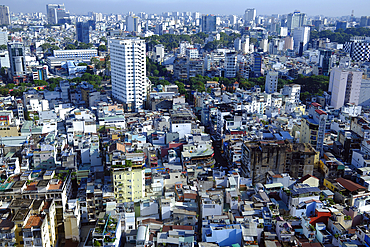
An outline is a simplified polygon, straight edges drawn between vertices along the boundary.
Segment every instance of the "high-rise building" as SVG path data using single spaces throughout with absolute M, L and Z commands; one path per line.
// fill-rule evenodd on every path
M 277 92 L 278 78 L 278 72 L 276 71 L 268 71 L 267 74 L 265 84 L 265 92 L 269 94 Z
M 356 36 L 355 37 L 351 37 L 349 42 L 346 42 L 344 46 L 344 51 L 350 54 L 350 57 L 356 62 L 361 62 L 370 61 L 370 37 Z
M 370 26 L 370 16 L 362 16 L 360 20 L 360 26 L 363 27 Z
M 163 62 L 164 54 L 165 56 L 165 50 L 163 45 L 161 44 L 157 44 L 159 45 L 156 45 L 154 49 L 155 51 L 155 55 L 154 59 L 156 62 L 161 63 Z
M 316 151 L 320 152 L 320 155 L 323 155 L 323 145 L 325 136 L 327 113 L 321 109 L 321 105 L 314 102 L 309 107 L 308 115 L 303 116 L 301 121 L 301 125 L 299 143 L 308 143 L 312 145 L 316 150 Z
M 140 19 L 139 17 L 135 16 L 127 16 L 126 19 L 126 31 L 133 32 L 141 32 Z
M 322 74 L 326 76 L 328 76 L 331 68 L 332 52 L 331 50 L 321 49 L 320 50 L 319 61 L 319 65 L 322 69 Z
M 287 50 L 293 50 L 294 48 L 294 41 L 292 36 L 286 36 L 284 39 L 284 48 L 282 49 Z
M 268 39 L 262 39 L 260 42 L 260 48 L 262 51 L 263 52 L 267 52 L 268 50 Z
M 52 24 L 65 23 L 65 18 L 69 18 L 69 12 L 66 12 L 64 4 L 48 4 L 46 5 L 47 15 L 47 19 L 49 24 Z
M 123 39 L 111 39 L 109 43 L 111 55 L 111 65 L 112 87 L 112 92 L 113 98 L 123 102 L 127 111 L 136 111 L 143 108 L 147 93 L 146 68 L 145 41 L 138 38 L 127 38 Z
M 237 24 L 237 16 L 233 15 L 230 15 L 230 24 L 233 25 Z
M 286 27 L 280 27 L 279 34 L 281 37 L 286 37 L 288 34 L 288 28 Z
M 294 41 L 294 49 L 299 50 L 301 43 L 303 43 L 303 51 L 306 51 L 308 48 L 308 44 L 310 37 L 310 27 L 304 26 L 306 27 L 298 27 L 294 29 L 293 37 Z
M 337 21 L 336 24 L 336 30 L 343 29 L 343 30 L 347 29 L 348 25 L 348 22 L 344 21 Z
M 249 36 L 243 36 L 242 42 L 241 45 L 241 49 L 243 54 L 247 54 L 249 53 L 249 49 L 250 43 Z
M 253 25 L 255 21 L 256 17 L 256 9 L 254 8 L 250 8 L 252 9 L 247 9 L 245 12 L 244 19 L 247 24 L 251 24 Z
M 8 39 L 8 34 L 6 30 L 4 31 L 5 30 L 1 31 L 0 32 L 0 45 L 7 45 Z
M 18 42 L 14 42 L 12 43 L 8 43 L 8 47 L 9 57 L 11 72 L 13 77 L 21 76 L 25 76 L 26 74 L 26 67 L 25 58 L 24 47 L 23 43 Z
M 0 25 L 9 25 L 11 22 L 10 23 L 9 7 L 4 5 L 0 5 Z
M 85 43 L 90 43 L 90 26 L 88 22 L 86 21 L 82 22 L 77 22 L 76 27 L 76 29 L 77 41 Z
M 234 42 L 234 47 L 236 51 L 240 51 L 242 48 L 242 43 L 240 38 L 236 38 Z
M 330 73 L 329 87 L 328 91 L 331 92 L 331 101 L 330 105 L 337 109 L 341 108 L 343 106 L 347 103 L 352 103 L 358 105 L 359 101 L 362 78 L 363 72 L 359 70 L 335 68 Z
M 313 26 L 314 26 L 316 30 L 320 31 L 320 27 L 323 23 L 323 21 L 321 20 L 312 20 L 312 22 L 311 22 Z
M 267 172 L 271 171 L 277 174 L 287 173 L 296 178 L 301 177 L 307 174 L 312 174 L 314 169 L 315 161 L 318 160 L 318 152 L 308 143 L 290 143 L 287 141 L 282 140 L 278 141 L 245 141 L 242 145 L 241 172 L 243 176 L 252 179 L 253 184 L 266 182 L 266 176 Z
M 302 13 L 298 12 L 300 11 L 296 11 L 293 13 L 288 14 L 287 19 L 287 26 L 289 31 L 293 31 L 295 28 L 300 27 L 307 25 L 307 18 L 306 14 Z
M 228 78 L 234 78 L 236 77 L 237 65 L 237 53 L 235 52 L 228 52 L 230 53 L 226 53 L 226 66 L 225 77 Z
M 212 15 L 203 15 L 202 18 L 202 32 L 212 32 L 216 31 L 217 26 L 216 21 L 217 23 L 217 19 L 216 16 Z
M 103 21 L 103 17 L 102 13 L 93 13 L 93 19 L 95 22 L 99 22 Z
M 365 107 L 370 107 L 370 79 L 363 79 L 361 85 L 359 100 L 359 106 Z
M 262 55 L 256 52 L 254 52 L 252 58 L 253 56 L 253 71 L 254 77 L 258 77 L 262 76 Z

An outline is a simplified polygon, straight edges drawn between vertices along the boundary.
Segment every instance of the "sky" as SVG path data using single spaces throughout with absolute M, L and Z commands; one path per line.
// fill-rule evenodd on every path
M 346 16 L 351 14 L 352 9 L 356 17 L 366 15 L 370 15 L 370 0 L 269 0 L 64 0 L 58 1 L 36 0 L 1 0 L 1 4 L 9 6 L 11 12 L 21 12 L 25 13 L 34 12 L 46 12 L 46 3 L 64 3 L 67 10 L 74 14 L 86 14 L 89 12 L 95 12 L 119 14 L 125 14 L 130 11 L 136 13 L 141 12 L 152 13 L 173 12 L 171 11 L 185 12 L 183 11 L 200 12 L 206 14 L 229 14 L 242 15 L 247 8 L 256 8 L 258 15 L 285 14 L 298 10 L 310 16 L 321 15 L 332 17 Z

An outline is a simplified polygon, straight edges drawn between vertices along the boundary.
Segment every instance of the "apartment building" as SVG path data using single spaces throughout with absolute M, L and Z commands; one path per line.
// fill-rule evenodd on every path
M 69 173 L 62 173 L 59 175 L 55 175 L 60 178 L 53 178 L 55 173 L 54 171 L 46 171 L 43 176 L 39 172 L 27 171 L 20 176 L 19 181 L 5 183 L 5 185 L 0 187 L 0 199 L 3 201 L 10 201 L 13 199 L 24 199 L 22 200 L 31 199 L 53 199 L 55 202 L 56 213 L 57 223 L 60 224 L 63 222 L 63 213 L 65 210 L 66 203 L 71 193 L 72 189 L 72 185 Z
M 110 39 L 109 43 L 111 55 L 112 87 L 113 97 L 114 98 L 122 102 L 125 106 L 125 110 L 130 111 L 136 111 L 143 108 L 147 93 L 146 67 L 145 56 L 145 41 L 137 38 L 128 38 L 124 39 Z
M 297 178 L 309 174 L 313 173 L 314 164 L 319 161 L 318 152 L 308 143 L 291 143 L 282 140 L 280 141 L 247 141 L 243 143 L 242 148 L 241 170 L 243 175 L 249 178 L 252 178 L 253 183 L 261 182 L 265 182 L 267 172 L 272 171 L 277 174 L 288 173 L 293 177 Z
M 112 165 L 112 180 L 114 188 L 114 193 L 116 198 L 119 203 L 129 202 L 141 199 L 145 197 L 145 171 L 144 167 L 145 163 L 143 153 L 128 153 L 123 157 L 117 159 L 113 156 Z
M 73 199 L 69 200 L 66 206 L 66 209 L 64 213 L 64 221 L 65 239 L 70 239 L 74 241 L 75 242 L 79 242 L 80 240 L 80 236 L 81 218 L 79 202 L 77 199 Z
M 35 246 L 50 247 L 51 245 L 49 235 L 48 221 L 47 220 L 46 215 L 41 214 L 39 215 L 31 215 L 28 219 L 25 225 L 22 230 L 24 245 L 25 246 L 33 247 Z
M 300 140 L 301 143 L 309 143 L 318 151 L 323 155 L 323 146 L 325 134 L 326 126 L 327 115 L 328 115 L 325 111 L 321 110 L 321 105 L 317 103 L 312 103 L 309 109 L 308 115 L 303 116 L 301 121 Z

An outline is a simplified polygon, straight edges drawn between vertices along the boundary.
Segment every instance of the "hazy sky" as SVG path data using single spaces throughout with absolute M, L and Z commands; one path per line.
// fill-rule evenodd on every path
M 350 15 L 352 10 L 354 10 L 355 16 L 370 15 L 370 0 L 276 0 L 63 0 L 59 1 L 31 0 L 1 0 L 1 4 L 9 6 L 11 12 L 46 12 L 46 3 L 64 3 L 66 7 L 71 13 L 82 14 L 86 14 L 90 11 L 96 12 L 122 14 L 131 11 L 135 12 L 158 13 L 166 11 L 177 11 L 182 12 L 186 11 L 217 14 L 234 14 L 241 15 L 246 8 L 257 8 L 257 14 L 267 15 L 274 14 L 285 14 L 293 12 L 295 10 L 299 10 L 309 15 L 341 16 Z

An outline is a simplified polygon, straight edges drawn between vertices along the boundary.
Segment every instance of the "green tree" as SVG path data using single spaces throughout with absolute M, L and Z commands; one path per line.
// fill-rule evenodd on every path
M 3 87 L 1 88 L 0 89 L 0 94 L 4 96 L 8 95 L 9 93 L 9 89 Z
M 78 66 L 88 66 L 88 64 L 86 63 L 79 63 Z
M 106 45 L 107 43 L 107 41 L 106 36 L 105 38 L 104 36 L 100 38 L 100 41 L 105 43 Z
M 5 67 L 1 67 L 0 72 L 0 76 L 3 76 L 1 77 L 6 76 L 6 68 Z
M 100 45 L 98 48 L 99 51 L 107 51 L 107 49 L 106 45 Z
M 15 88 L 15 84 L 11 83 L 10 83 L 5 86 L 5 87 L 9 89 L 14 89 Z
M 10 95 L 12 96 L 19 97 L 23 95 L 23 91 L 21 90 L 15 89 L 12 91 L 10 91 Z
M 178 87 L 178 92 L 181 94 L 185 94 L 186 92 L 184 83 L 177 81 L 175 81 L 175 83 Z
M 50 47 L 51 49 L 51 44 L 49 43 L 45 43 L 41 45 L 40 46 L 44 52 L 48 51 L 49 49 Z
M 68 44 L 65 46 L 65 50 L 72 50 L 76 49 L 76 46 L 73 44 Z
M 50 78 L 46 81 L 49 83 L 48 89 L 51 91 L 54 91 L 56 87 L 58 87 L 61 80 L 63 80 L 63 79 L 59 77 L 57 78 Z
M 49 84 L 45 81 L 43 80 L 34 80 L 35 85 L 38 86 L 45 86 Z
M 91 49 L 93 46 L 93 44 L 89 43 L 88 44 L 81 42 L 79 42 L 77 48 L 78 49 Z
M 6 50 L 7 49 L 7 45 L 3 44 L 4 45 L 0 45 L 0 50 Z
M 57 50 L 61 49 L 56 45 L 52 45 L 50 48 L 51 51 Z

